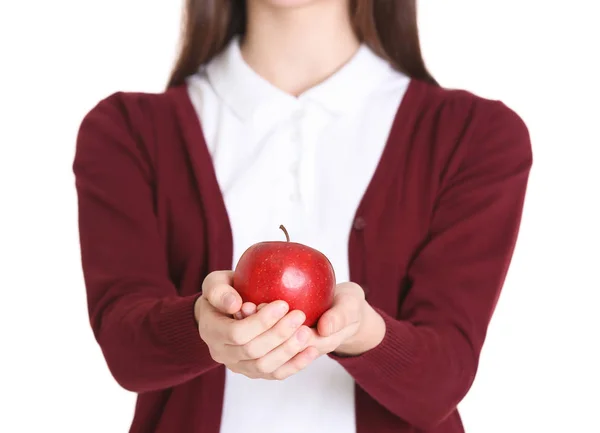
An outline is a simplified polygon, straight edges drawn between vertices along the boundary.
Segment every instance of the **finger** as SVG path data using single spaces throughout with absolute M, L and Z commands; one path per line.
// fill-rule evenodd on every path
M 360 298 L 349 293 L 341 293 L 335 296 L 333 307 L 322 315 L 317 324 L 317 329 L 320 335 L 324 337 L 330 336 L 359 321 L 363 300 Z
M 256 307 L 254 303 L 248 302 L 246 302 L 242 304 L 240 311 L 237 312 L 233 315 L 235 319 L 240 320 L 247 317 L 251 315 L 256 311 Z
M 310 335 L 310 329 L 305 326 L 301 326 L 295 333 L 294 335 L 282 344 L 264 356 L 254 361 L 244 361 L 250 363 L 255 363 L 255 368 L 262 374 L 268 375 L 278 369 L 306 348 Z
M 270 376 L 276 380 L 283 380 L 300 371 L 307 367 L 311 363 L 320 355 L 317 349 L 313 347 L 308 347 L 299 353 L 290 360 L 273 372 Z
M 294 310 L 281 319 L 270 329 L 253 339 L 243 346 L 237 346 L 238 352 L 236 355 L 237 359 L 248 360 L 261 358 L 291 338 L 304 322 L 306 317 L 302 311 Z
M 202 291 L 205 292 L 209 286 L 220 284 L 232 285 L 233 281 L 233 271 L 213 271 L 207 275 L 202 284 Z
M 354 324 L 346 327 L 338 332 L 326 337 L 319 335 L 317 330 L 310 330 L 313 332 L 309 341 L 309 346 L 316 348 L 320 354 L 327 354 L 334 351 L 345 341 L 356 333 L 359 323 Z
M 210 274 L 206 277 L 203 283 L 202 288 L 203 295 L 212 306 L 221 312 L 227 314 L 234 314 L 240 310 L 242 304 L 242 300 L 240 296 L 231 285 L 232 281 L 232 272 L 228 271 L 218 271 Z
M 266 306 L 259 312 L 243 319 L 232 322 L 225 331 L 224 336 L 226 344 L 237 346 L 245 345 L 250 341 L 273 327 L 279 320 L 285 316 L 289 309 L 288 303 L 282 301 L 274 301 Z
M 257 308 L 257 311 L 260 311 L 263 307 L 267 305 L 266 303 L 261 303 L 263 304 L 259 304 Z
M 242 305 L 241 310 L 243 318 L 250 316 L 256 312 L 257 308 L 255 304 L 250 302 L 246 302 Z

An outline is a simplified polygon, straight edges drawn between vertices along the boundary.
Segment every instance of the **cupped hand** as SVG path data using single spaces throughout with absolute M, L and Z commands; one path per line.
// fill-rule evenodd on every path
M 317 326 L 317 332 L 313 333 L 310 344 L 315 346 L 321 354 L 335 352 L 336 355 L 345 356 L 357 356 L 376 348 L 383 340 L 386 333 L 386 324 L 382 316 L 366 301 L 363 289 L 355 283 L 343 283 L 337 286 L 333 307 L 322 315 Z
M 363 289 L 358 284 L 347 282 L 336 285 L 333 306 L 322 315 L 317 324 L 316 329 L 311 329 L 311 336 L 308 345 L 317 349 L 319 356 L 333 352 L 343 356 L 353 356 L 361 354 L 375 347 L 382 341 L 385 334 L 385 323 L 380 315 L 367 303 Z M 241 318 L 247 318 L 262 310 L 267 304 L 256 306 L 250 303 L 244 303 L 239 313 L 236 317 Z
M 261 306 L 260 310 L 243 317 L 239 314 L 242 308 L 242 299 L 232 286 L 232 271 L 219 271 L 209 274 L 203 282 L 202 294 L 197 300 L 194 313 L 198 324 L 200 336 L 209 348 L 211 357 L 231 370 L 251 378 L 257 378 L 282 380 L 303 369 L 318 356 L 318 351 L 313 347 L 308 347 L 312 331 L 307 327 L 302 325 L 306 316 L 299 310 L 288 312 L 289 308 L 286 302 L 277 301 Z
M 370 307 L 366 301 L 363 289 L 358 284 L 347 282 L 336 285 L 333 306 L 322 315 L 317 324 L 317 328 L 313 332 L 310 344 L 315 346 L 321 355 L 333 352 L 343 354 L 354 354 L 358 350 L 357 346 L 360 341 L 366 317 Z

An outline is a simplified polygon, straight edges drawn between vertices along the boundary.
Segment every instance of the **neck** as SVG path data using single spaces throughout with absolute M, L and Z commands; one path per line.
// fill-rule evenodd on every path
M 247 28 L 241 46 L 242 55 L 247 64 L 258 74 L 275 86 L 288 93 L 296 96 L 321 82 L 333 74 L 355 54 L 360 44 L 352 28 L 347 0 L 335 0 L 321 1 L 307 6 L 297 7 L 273 7 L 260 0 L 247 0 Z

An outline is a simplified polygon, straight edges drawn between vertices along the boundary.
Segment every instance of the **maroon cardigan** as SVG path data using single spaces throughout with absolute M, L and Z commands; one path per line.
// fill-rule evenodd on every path
M 381 345 L 361 356 L 337 359 L 356 381 L 357 433 L 412 432 L 458 433 L 464 431 L 456 407 L 472 385 L 486 332 L 502 286 L 515 245 L 532 158 L 528 131 L 521 119 L 501 102 L 486 100 L 464 91 L 442 89 L 413 79 L 400 106 L 378 168 L 356 212 L 349 243 L 350 280 L 360 284 L 388 327 Z M 224 367 L 212 360 L 194 322 L 193 309 L 203 278 L 211 271 L 232 268 L 232 236 L 224 203 L 198 119 L 183 85 L 159 94 L 117 93 L 102 101 L 87 114 L 80 127 L 74 166 L 79 203 L 80 241 L 91 325 L 112 374 L 121 386 L 139 394 L 131 433 L 219 433 L 225 374 Z

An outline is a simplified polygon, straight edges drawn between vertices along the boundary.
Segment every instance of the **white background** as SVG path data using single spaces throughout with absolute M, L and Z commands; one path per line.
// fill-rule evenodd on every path
M 461 407 L 467 433 L 600 433 L 600 355 L 600 321 L 597 310 L 600 299 L 600 111 L 599 70 L 600 35 L 596 2 L 588 0 L 451 0 L 422 0 L 419 7 L 424 55 L 434 75 L 444 86 L 465 88 L 483 96 L 501 99 L 518 112 L 529 125 L 534 147 L 534 163 L 519 243 L 483 352 L 477 380 Z M 75 191 L 71 168 L 76 132 L 83 115 L 100 99 L 117 90 L 161 91 L 165 83 L 176 51 L 181 1 L 132 0 L 74 1 L 1 1 L 0 8 L 0 285 L 2 296 L 0 300 L 0 432 L 127 432 L 135 397 L 119 388 L 110 375 L 89 328 L 79 258 Z

